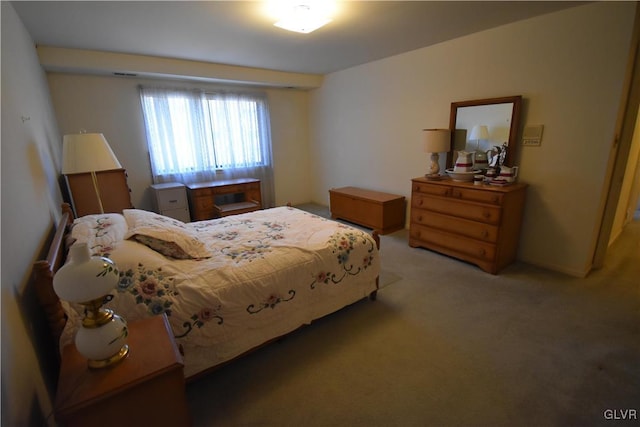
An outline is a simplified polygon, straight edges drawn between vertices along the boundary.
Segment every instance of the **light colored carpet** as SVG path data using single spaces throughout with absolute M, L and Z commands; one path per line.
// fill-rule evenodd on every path
M 496 276 L 486 274 L 474 266 L 425 250 L 408 247 L 406 230 L 381 237 L 382 277 L 377 301 L 362 300 L 187 385 L 187 394 L 195 426 L 573 426 L 612 425 L 604 416 L 605 410 L 634 409 L 640 413 L 640 222 L 633 222 L 609 251 L 606 266 L 581 280 L 516 262 Z M 310 207 L 325 215 L 323 207 Z

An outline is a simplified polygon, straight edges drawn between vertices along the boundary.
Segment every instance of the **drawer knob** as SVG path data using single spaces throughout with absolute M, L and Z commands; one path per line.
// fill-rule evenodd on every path
M 177 199 L 173 199 L 171 200 L 167 201 L 170 203 L 177 203 L 178 201 Z
M 480 255 L 483 256 L 486 254 L 486 250 L 484 249 L 480 249 L 479 252 Z
M 481 235 L 483 238 L 487 238 L 489 234 L 490 233 L 486 230 L 483 230 L 481 234 Z

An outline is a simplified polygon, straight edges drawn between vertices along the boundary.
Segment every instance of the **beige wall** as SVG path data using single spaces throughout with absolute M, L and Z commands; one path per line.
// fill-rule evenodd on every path
M 426 173 L 428 159 L 421 149 L 420 129 L 431 127 L 448 127 L 450 102 L 515 95 L 524 97 L 522 124 L 545 124 L 541 147 L 521 147 L 517 162 L 520 167 L 520 180 L 529 183 L 519 259 L 580 277 L 589 271 L 601 215 L 599 210 L 610 144 L 613 138 L 633 23 L 635 2 L 600 2 L 530 19 L 327 75 L 322 86 L 311 93 L 311 119 L 312 199 L 327 205 L 327 190 L 335 186 L 354 185 L 410 196 L 410 179 Z
M 220 87 L 212 84 L 154 80 L 126 77 L 48 73 L 48 80 L 61 135 L 78 132 L 83 129 L 104 134 L 122 165 L 127 170 L 133 205 L 138 208 L 151 210 L 153 206 L 148 188 L 152 183 L 144 126 L 137 85 L 149 84 L 207 88 Z M 270 111 L 275 180 L 276 204 L 309 202 L 309 163 L 307 142 L 308 128 L 308 93 L 302 90 L 257 88 L 267 93 Z
M 1 90 L 2 100 L 1 160 L 2 202 L 1 223 L 2 243 L 1 273 L 2 305 L 2 426 L 44 425 L 44 418 L 52 411 L 47 384 L 42 373 L 47 371 L 46 360 L 54 360 L 49 356 L 39 359 L 38 353 L 42 354 L 43 323 L 42 313 L 37 307 L 32 288 L 29 284 L 32 262 L 38 259 L 54 222 L 59 216 L 61 196 L 57 186 L 57 178 L 60 167 L 60 140 L 44 73 L 39 65 L 33 42 L 9 2 L 1 2 L 2 30 L 2 50 Z

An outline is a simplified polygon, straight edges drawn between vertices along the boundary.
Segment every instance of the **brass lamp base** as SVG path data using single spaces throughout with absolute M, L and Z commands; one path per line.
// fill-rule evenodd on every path
M 106 359 L 102 360 L 93 360 L 89 359 L 88 364 L 89 368 L 96 369 L 104 368 L 115 364 L 121 361 L 127 357 L 129 353 L 129 347 L 126 343 L 119 351 L 119 352 L 112 356 Z
M 129 347 L 127 343 L 128 330 L 126 322 L 123 318 L 112 311 L 101 307 L 104 297 L 83 303 L 87 308 L 81 326 L 76 333 L 75 342 L 79 353 L 86 357 L 89 368 L 103 368 L 111 366 L 126 358 L 129 352 Z
M 428 180 L 440 180 L 444 177 L 442 175 L 438 174 L 425 174 L 425 178 Z

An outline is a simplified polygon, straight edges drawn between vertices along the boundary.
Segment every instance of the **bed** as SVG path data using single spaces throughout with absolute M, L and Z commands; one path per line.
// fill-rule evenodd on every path
M 107 256 L 116 263 L 121 280 L 105 305 L 130 322 L 149 316 L 166 314 L 185 360 L 184 377 L 191 379 L 316 320 L 364 298 L 375 299 L 380 269 L 378 236 L 347 225 L 287 206 L 205 221 L 186 223 L 148 211 L 128 208 L 121 213 L 90 215 L 74 219 L 68 206 L 63 208 L 63 216 L 46 259 L 35 263 L 37 293 L 49 320 L 54 338 L 61 348 L 70 343 L 81 320 L 82 307 L 59 300 L 52 289 L 52 277 L 63 262 L 66 251 L 72 244 L 87 243 L 93 255 Z

